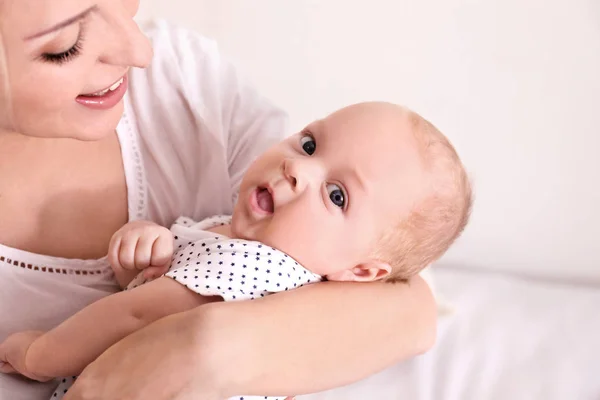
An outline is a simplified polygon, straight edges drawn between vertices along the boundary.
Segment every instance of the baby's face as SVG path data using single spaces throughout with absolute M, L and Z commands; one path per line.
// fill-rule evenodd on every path
M 369 262 L 375 244 L 385 229 L 398 222 L 409 214 L 415 204 L 423 198 L 427 189 L 428 180 L 420 159 L 417 142 L 409 126 L 403 110 L 392 104 L 366 103 L 348 107 L 309 125 L 301 132 L 274 146 L 253 163 L 247 172 L 241 186 L 239 199 L 234 212 L 232 227 L 233 234 L 241 238 L 260 241 L 287 253 L 313 272 L 335 279 L 345 279 L 339 273 Z

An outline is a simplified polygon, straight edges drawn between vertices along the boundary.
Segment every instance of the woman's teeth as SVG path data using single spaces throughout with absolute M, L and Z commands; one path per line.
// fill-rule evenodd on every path
M 90 96 L 102 96 L 109 92 L 109 91 L 113 91 L 117 89 L 123 82 L 124 78 L 122 78 L 120 79 L 108 88 L 103 90 L 89 95 Z

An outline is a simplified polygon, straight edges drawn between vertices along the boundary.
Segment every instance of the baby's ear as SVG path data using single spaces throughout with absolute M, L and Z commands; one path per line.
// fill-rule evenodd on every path
M 328 275 L 327 279 L 331 281 L 343 281 L 366 282 L 374 281 L 382 279 L 386 277 L 390 274 L 392 268 L 388 263 L 372 260 L 358 265 L 353 268 L 341 271 Z

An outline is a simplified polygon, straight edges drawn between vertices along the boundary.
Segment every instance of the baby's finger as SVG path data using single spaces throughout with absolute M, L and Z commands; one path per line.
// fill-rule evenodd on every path
M 144 278 L 151 280 L 162 276 L 166 273 L 167 273 L 169 269 L 169 265 L 167 264 L 163 266 L 151 266 L 144 270 Z
M 173 253 L 174 241 L 173 237 L 168 231 L 168 234 L 161 234 L 154 242 L 152 248 L 151 256 L 150 265 L 154 266 L 169 267 Z
M 8 351 L 9 353 L 7 342 L 5 341 L 1 343 L 0 344 L 0 365 L 7 364 L 8 362 Z
M 9 374 L 17 374 L 18 372 L 14 369 L 10 363 L 2 361 L 0 361 L 0 373 Z
M 153 244 L 157 238 L 156 235 L 142 234 L 139 239 L 136 246 L 135 250 L 134 261 L 135 268 L 139 270 L 143 270 L 151 265 L 151 260 L 152 254 Z
M 115 234 L 111 239 L 111 241 L 109 245 L 108 260 L 113 269 L 118 269 L 120 270 L 124 268 L 120 263 L 119 258 L 119 254 L 121 243 L 121 234 Z
M 120 265 L 125 269 L 130 270 L 135 269 L 135 254 L 139 236 L 134 234 L 124 235 L 121 239 L 118 255 Z

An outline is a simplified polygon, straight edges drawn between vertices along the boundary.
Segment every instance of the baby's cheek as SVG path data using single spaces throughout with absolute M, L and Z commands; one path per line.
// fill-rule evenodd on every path
M 269 229 L 268 234 L 263 238 L 262 242 L 287 254 L 305 267 L 309 268 L 309 264 L 313 265 L 315 259 L 320 252 L 315 245 L 315 241 L 310 237 L 306 237 L 299 232 L 295 230 L 286 229 L 285 231 Z
M 301 244 L 302 248 L 300 254 L 299 261 L 301 261 L 304 267 L 320 275 L 326 275 L 338 269 L 344 257 L 343 253 L 339 251 L 340 246 L 337 238 L 327 235 L 315 235 L 309 240 L 305 241 Z

